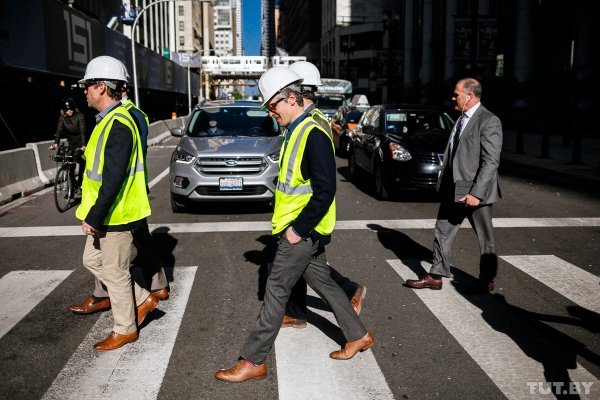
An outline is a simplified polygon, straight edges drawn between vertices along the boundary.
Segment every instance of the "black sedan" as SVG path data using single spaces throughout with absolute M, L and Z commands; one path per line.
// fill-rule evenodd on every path
M 373 177 L 376 196 L 381 199 L 387 199 L 392 192 L 407 189 L 416 189 L 435 190 L 445 148 L 449 138 L 453 124 L 452 118 L 441 109 L 419 105 L 402 105 L 392 104 L 372 106 L 364 115 L 361 124 L 353 133 L 349 156 L 349 167 L 351 176 L 354 180 L 358 173 L 364 171 Z

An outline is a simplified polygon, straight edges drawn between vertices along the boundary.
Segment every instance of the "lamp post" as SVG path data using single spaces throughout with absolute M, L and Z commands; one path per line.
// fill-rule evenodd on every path
M 131 36 L 132 65 L 133 71 L 133 76 L 134 94 L 135 102 L 138 107 L 140 106 L 140 102 L 138 89 L 137 76 L 136 58 L 135 47 L 135 29 L 141 17 L 145 12 L 146 10 L 155 5 L 162 3 L 173 2 L 178 0 L 155 0 L 155 1 L 147 5 L 139 11 L 132 25 Z M 214 2 L 214 0 L 195 0 L 201 2 Z M 187 0 L 190 1 L 195 1 L 193 0 Z

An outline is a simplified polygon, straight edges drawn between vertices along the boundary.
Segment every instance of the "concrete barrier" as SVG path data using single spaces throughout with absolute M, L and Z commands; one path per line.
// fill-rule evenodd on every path
M 150 124 L 149 128 L 148 139 L 148 146 L 156 145 L 166 140 L 171 137 L 170 132 L 171 128 L 179 127 L 183 127 L 185 123 L 187 117 L 179 117 L 179 118 L 168 120 L 158 121 Z
M 41 179 L 38 172 L 38 168 L 34 151 L 32 148 L 21 148 L 17 149 L 0 151 L 0 205 L 13 200 L 13 198 L 30 194 L 45 187 L 45 183 Z
M 34 152 L 38 175 L 41 180 L 44 184 L 48 184 L 54 181 L 57 169 L 57 163 L 49 157 L 51 154 L 55 154 L 57 150 L 51 150 L 50 147 L 55 141 L 42 141 L 44 142 L 28 143 L 26 144 L 26 148 L 31 148 Z M 61 142 L 66 142 L 65 140 L 61 140 Z
M 53 182 L 55 177 L 57 166 L 49 157 L 55 150 L 48 150 L 53 141 L 42 141 L 44 142 L 28 143 L 25 148 L 0 151 L 0 205 L 9 202 L 18 197 L 27 195 L 44 188 Z M 169 129 L 183 126 L 187 117 L 178 118 L 154 122 L 149 126 L 148 146 L 153 146 L 161 143 L 171 137 Z

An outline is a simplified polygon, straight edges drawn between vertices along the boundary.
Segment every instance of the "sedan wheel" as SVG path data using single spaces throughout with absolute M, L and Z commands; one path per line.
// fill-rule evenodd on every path
M 389 192 L 385 182 L 384 173 L 382 164 L 377 164 L 375 172 L 375 193 L 378 199 L 383 200 L 387 200 L 389 197 Z

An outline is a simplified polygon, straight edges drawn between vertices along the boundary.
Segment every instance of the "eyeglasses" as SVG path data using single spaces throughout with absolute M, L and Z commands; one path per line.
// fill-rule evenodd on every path
M 97 87 L 103 81 L 86 81 L 86 82 L 82 84 L 82 87 L 87 90 L 88 88 L 92 86 Z
M 280 98 L 276 101 L 274 103 L 268 104 L 265 107 L 268 111 L 273 112 L 275 112 L 277 105 L 282 101 L 286 99 L 287 98 L 283 97 L 281 98 Z

